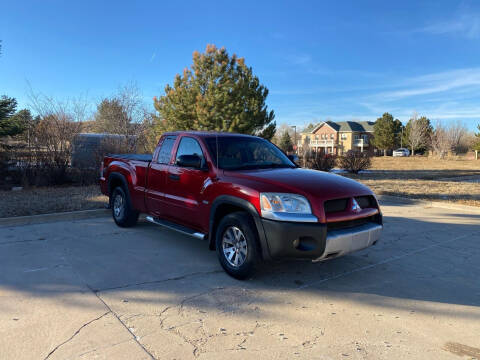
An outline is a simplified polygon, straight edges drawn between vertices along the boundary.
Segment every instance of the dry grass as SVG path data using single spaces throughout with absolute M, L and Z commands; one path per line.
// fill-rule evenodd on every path
M 85 210 L 102 208 L 108 203 L 108 198 L 101 194 L 98 184 L 93 186 L 75 187 L 71 186 L 65 187 L 56 187 L 34 188 L 17 191 L 0 191 L 0 217 L 6 217 L 21 216 L 80 210 Z
M 372 158 L 372 165 L 371 170 L 383 171 L 388 174 L 393 174 L 398 175 L 404 178 L 434 179 L 441 178 L 447 178 L 465 176 L 480 176 L 480 161 L 468 160 L 464 158 L 452 159 L 444 159 L 444 160 L 428 157 L 415 157 L 404 158 L 382 157 Z
M 462 158 L 441 160 L 433 158 L 421 157 L 400 158 L 384 157 L 372 158 L 372 172 L 358 175 L 346 175 L 368 185 L 375 193 L 421 199 L 456 202 L 480 207 L 480 161 L 468 160 Z M 478 181 L 472 183 L 472 179 Z

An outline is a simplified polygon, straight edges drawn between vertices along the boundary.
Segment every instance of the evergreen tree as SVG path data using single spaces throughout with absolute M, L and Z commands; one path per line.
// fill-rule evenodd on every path
M 279 146 L 284 152 L 288 153 L 293 151 L 293 143 L 288 131 L 284 131 L 282 136 L 280 140 Z
M 193 52 L 193 63 L 190 69 L 185 68 L 182 75 L 177 74 L 172 85 L 166 85 L 165 94 L 159 98 L 154 97 L 154 105 L 159 114 L 154 121 L 156 134 L 168 130 L 209 130 L 235 132 L 258 135 L 268 139 L 272 138 L 275 132 L 274 111 L 268 111 L 265 101 L 268 95 L 268 90 L 253 73 L 251 67 L 247 67 L 243 58 L 238 58 L 235 54 L 230 57 L 225 48 L 218 49 L 213 45 L 208 45 L 205 53 Z
M 398 120 L 394 121 L 393 116 L 388 113 L 384 113 L 382 117 L 377 119 L 374 125 L 374 137 L 373 142 L 376 147 L 384 151 L 384 155 L 386 156 L 386 151 L 393 149 L 397 145 L 398 141 L 398 132 L 401 131 L 401 124 Z
M 396 148 L 400 147 L 401 143 L 401 139 L 404 128 L 404 127 L 401 121 L 397 119 L 396 118 L 393 122 L 393 129 L 395 140 L 394 148 Z
M 97 107 L 97 111 L 94 117 L 95 121 L 94 128 L 95 132 L 114 134 L 129 135 L 129 131 L 131 119 L 130 120 L 119 99 L 113 98 L 112 99 L 104 98 Z
M 25 129 L 27 125 L 24 120 L 25 111 L 29 110 L 23 110 L 16 114 L 17 102 L 15 98 L 10 98 L 4 95 L 0 99 L 0 136 L 13 136 L 22 133 Z

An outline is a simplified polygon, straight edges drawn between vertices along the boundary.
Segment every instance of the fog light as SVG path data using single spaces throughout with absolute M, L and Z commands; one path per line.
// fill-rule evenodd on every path
M 293 243 L 294 248 L 298 248 L 300 244 L 300 240 L 298 238 L 294 240 Z

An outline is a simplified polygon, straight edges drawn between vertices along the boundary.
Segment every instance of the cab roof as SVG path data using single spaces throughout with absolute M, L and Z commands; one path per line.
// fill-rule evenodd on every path
M 202 137 L 209 137 L 213 136 L 224 137 L 234 136 L 251 137 L 258 137 L 252 135 L 229 132 L 207 131 L 176 131 L 172 132 L 165 132 L 164 135 L 194 135 Z

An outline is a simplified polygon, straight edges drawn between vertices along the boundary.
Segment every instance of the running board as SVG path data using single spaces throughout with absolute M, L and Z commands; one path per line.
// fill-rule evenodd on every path
M 196 231 L 184 226 L 177 224 L 164 220 L 152 217 L 153 216 L 148 216 L 147 215 L 146 220 L 150 222 L 161 226 L 169 229 L 174 230 L 183 234 L 191 236 L 201 240 L 205 239 L 205 234 Z

